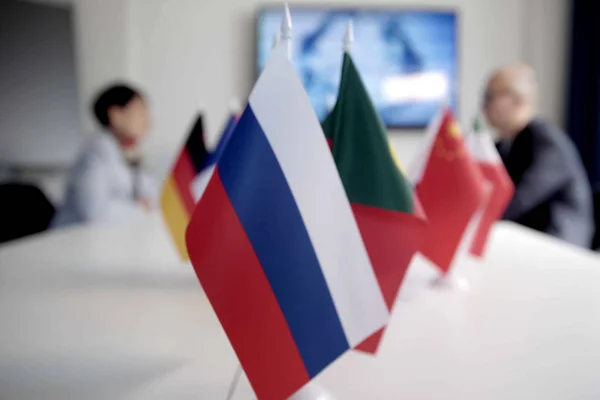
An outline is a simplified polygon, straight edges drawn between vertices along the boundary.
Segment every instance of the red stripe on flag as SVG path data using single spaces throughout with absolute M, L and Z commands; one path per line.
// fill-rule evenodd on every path
M 216 170 L 195 210 L 187 230 L 186 240 L 189 255 L 199 280 L 223 327 L 258 398 L 263 399 L 284 399 L 290 396 L 310 380 L 309 376 L 282 312 L 259 261 L 223 186 L 220 176 Z
M 393 211 L 356 204 L 351 205 L 362 237 L 380 287 L 389 310 L 391 310 L 394 304 L 406 272 L 414 255 L 422 244 L 426 230 L 426 221 L 412 214 Z M 356 349 L 364 352 L 375 353 L 381 341 L 383 330 L 380 330 L 361 343 Z
M 187 150 L 184 148 L 181 152 L 173 170 L 173 175 L 178 191 L 179 195 L 189 214 L 191 215 L 195 206 L 195 202 L 191 192 L 191 184 L 198 172 L 195 168 L 193 163 Z
M 514 191 L 514 186 L 503 165 L 497 165 L 486 163 L 479 163 L 479 167 L 485 179 L 490 182 L 493 186 L 489 201 L 482 215 L 480 222 L 473 239 L 469 253 L 481 258 L 485 250 L 490 231 L 495 222 L 501 218 L 513 195 Z

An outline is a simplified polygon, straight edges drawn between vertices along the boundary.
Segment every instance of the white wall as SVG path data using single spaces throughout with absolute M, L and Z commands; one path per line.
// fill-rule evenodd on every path
M 131 80 L 135 78 L 134 65 L 131 58 L 136 56 L 133 50 L 133 36 L 130 31 L 132 24 L 132 18 L 129 12 L 129 0 L 71 0 L 75 10 L 76 55 L 78 68 L 81 118 L 87 131 L 97 129 L 91 113 L 91 103 L 96 93 L 105 85 L 114 81 L 126 79 Z
M 540 84 L 539 108 L 542 116 L 564 128 L 566 117 L 566 90 L 570 40 L 570 11 L 569 2 L 562 0 L 528 0 L 526 9 L 527 21 L 525 35 L 524 61 L 528 63 L 536 70 Z
M 137 16 L 132 14 L 133 1 L 129 0 L 24 0 L 28 2 L 73 9 L 75 15 L 73 31 L 75 35 L 76 71 L 78 79 L 78 88 L 80 112 L 80 117 L 85 128 L 84 134 L 98 128 L 91 113 L 91 104 L 96 93 L 106 85 L 116 81 L 124 80 L 135 83 L 139 73 L 138 68 L 139 52 L 136 46 L 136 36 Z
M 209 141 L 214 142 L 227 112 L 228 101 L 235 96 L 246 97 L 252 87 L 254 66 L 255 14 L 262 2 L 254 0 L 206 1 L 187 0 L 133 0 L 132 15 L 136 15 L 136 36 L 141 39 L 138 49 L 140 62 L 139 78 L 152 98 L 155 118 L 155 132 L 149 143 L 149 151 L 152 157 L 161 167 L 167 164 L 181 141 L 194 112 L 199 108 L 206 111 Z M 460 120 L 470 122 L 477 108 L 481 84 L 492 68 L 498 65 L 523 59 L 525 34 L 524 0 L 499 0 L 377 1 L 377 5 L 414 5 L 453 7 L 460 12 L 460 63 L 461 79 Z M 421 139 L 418 132 L 391 133 L 392 140 L 404 162 L 409 163 Z M 366 4 L 366 0 L 327 1 L 327 4 Z
M 214 143 L 227 113 L 230 98 L 247 96 L 253 83 L 255 38 L 255 15 L 262 2 L 257 0 L 75 0 L 78 10 L 77 32 L 81 35 L 80 54 L 81 93 L 87 107 L 91 94 L 101 85 L 116 77 L 130 78 L 142 85 L 151 99 L 154 118 L 154 132 L 147 145 L 150 159 L 159 172 L 166 169 L 186 133 L 194 113 L 199 109 L 205 111 L 209 142 Z M 539 71 L 542 92 L 541 113 L 558 122 L 562 122 L 565 69 L 564 62 L 566 38 L 568 33 L 566 21 L 567 0 L 377 0 L 373 5 L 408 6 L 438 6 L 456 8 L 460 14 L 460 121 L 469 125 L 478 107 L 482 85 L 492 69 L 500 65 L 517 61 L 531 62 Z M 420 132 L 391 132 L 391 138 L 405 164 L 410 162 L 421 140 Z M 327 0 L 327 4 L 368 5 L 369 0 Z

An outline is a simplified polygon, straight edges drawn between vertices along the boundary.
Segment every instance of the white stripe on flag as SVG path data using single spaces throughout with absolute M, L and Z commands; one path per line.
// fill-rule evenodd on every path
M 487 133 L 481 133 L 473 132 L 467 136 L 467 143 L 473 157 L 476 161 L 491 164 L 502 164 L 501 158 L 490 135 Z
M 191 183 L 191 191 L 194 198 L 196 204 L 202 196 L 207 186 L 209 181 L 213 174 L 215 167 L 215 163 L 214 165 L 209 166 L 204 169 L 195 177 Z
M 346 195 L 323 132 L 305 91 L 292 65 L 288 60 L 285 46 L 279 45 L 272 52 L 270 59 L 250 96 L 249 103 L 269 142 L 283 171 L 302 216 L 350 346 L 354 347 L 387 323 L 388 312 Z
M 457 262 L 457 258 L 461 258 L 468 254 L 469 252 L 483 216 L 491 199 L 491 195 L 493 190 L 493 186 L 490 182 L 484 181 L 484 192 L 485 190 L 484 199 L 477 210 L 470 220 L 464 232 L 452 263 Z
M 438 111 L 429 124 L 422 141 L 421 151 L 410 165 L 407 172 L 407 176 L 411 185 L 416 186 L 421 181 L 431 154 L 431 151 L 437 137 L 444 116 L 447 109 L 447 104 L 443 103 Z

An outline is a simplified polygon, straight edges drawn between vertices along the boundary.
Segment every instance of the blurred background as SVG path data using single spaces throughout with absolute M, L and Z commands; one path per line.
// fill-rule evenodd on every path
M 99 90 L 116 81 L 127 81 L 142 90 L 148 103 L 152 124 L 151 132 L 144 144 L 145 162 L 156 177 L 165 177 L 198 111 L 203 113 L 208 146 L 214 146 L 229 112 L 229 104 L 234 98 L 244 103 L 272 42 L 270 28 L 279 17 L 277 8 L 269 7 L 260 0 L 39 0 L 33 1 L 3 0 L 0 7 L 0 180 L 29 182 L 38 185 L 53 205 L 63 202 L 67 172 L 86 137 L 99 130 L 90 110 L 90 104 Z M 310 96 L 312 90 L 334 91 L 340 69 L 332 66 L 332 85 L 319 89 L 311 68 L 323 69 L 322 65 L 313 66 L 308 55 L 310 35 L 323 34 L 314 23 L 327 16 L 327 9 L 369 9 L 372 14 L 361 16 L 365 32 L 380 18 L 397 11 L 428 10 L 442 14 L 436 29 L 450 32 L 440 36 L 447 52 L 438 61 L 449 78 L 443 84 L 459 119 L 467 129 L 479 111 L 487 76 L 498 66 L 516 62 L 526 62 L 536 70 L 540 89 L 539 116 L 567 130 L 579 148 L 592 185 L 598 190 L 600 171 L 599 88 L 600 67 L 596 28 L 586 20 L 586 2 L 573 0 L 394 0 L 328 1 L 326 7 L 316 2 L 299 0 L 291 3 L 292 11 L 308 6 L 314 13 L 298 20 L 294 53 L 300 55 L 297 64 Z M 382 118 L 390 125 L 390 139 L 404 164 L 409 164 L 415 157 L 430 110 L 425 107 L 411 117 L 399 117 L 398 110 L 387 110 L 381 105 Z M 364 65 L 367 87 L 370 81 L 367 50 L 378 51 L 374 40 L 361 43 L 359 37 L 356 48 L 357 65 Z M 403 26 L 384 21 L 386 34 L 393 39 L 400 37 Z M 428 60 L 427 36 L 413 44 L 415 53 Z M 403 56 L 409 69 L 421 68 L 418 57 L 404 50 Z M 318 113 L 329 105 L 314 105 Z M 573 33 L 571 26 L 580 26 L 582 31 Z M 331 32 L 341 31 L 341 27 L 333 27 Z

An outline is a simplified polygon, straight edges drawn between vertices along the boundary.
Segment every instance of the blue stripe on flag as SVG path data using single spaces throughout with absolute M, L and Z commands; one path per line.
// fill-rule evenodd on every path
M 349 346 L 317 257 L 295 200 L 276 157 L 250 106 L 247 106 L 218 164 L 218 171 L 229 198 L 251 242 L 286 320 L 309 375 L 313 377 L 350 347 Z

